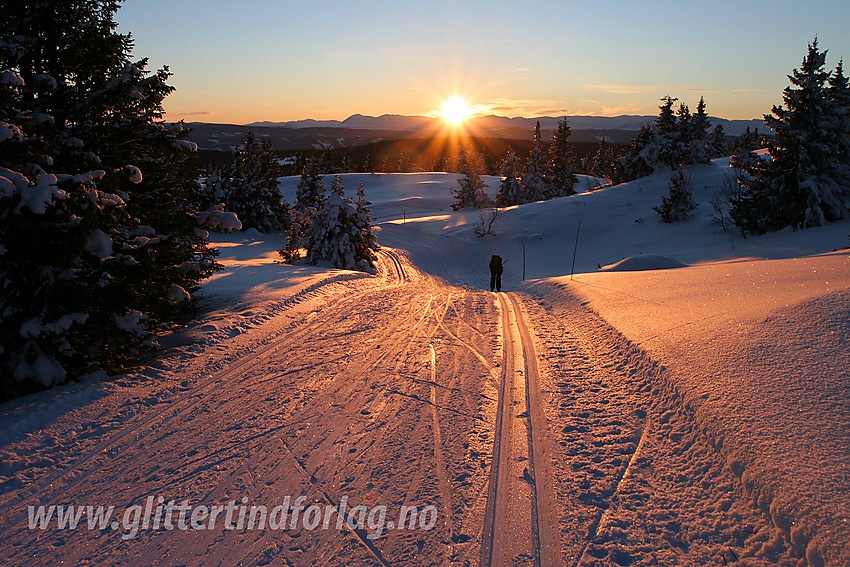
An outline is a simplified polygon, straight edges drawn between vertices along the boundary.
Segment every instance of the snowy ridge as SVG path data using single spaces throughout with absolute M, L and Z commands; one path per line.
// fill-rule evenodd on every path
M 583 543 L 572 536 L 572 565 L 582 565 L 603 556 L 622 566 L 637 560 L 649 544 L 660 564 L 676 562 L 676 545 L 687 551 L 690 560 L 702 564 L 715 564 L 726 548 L 744 548 L 757 565 L 796 564 L 788 549 L 775 545 L 782 527 L 772 524 L 768 517 L 742 504 L 759 495 L 759 487 L 751 485 L 743 470 L 735 467 L 735 459 L 723 451 L 723 445 L 701 411 L 701 405 L 674 379 L 673 374 L 606 321 L 559 289 L 554 296 L 542 290 L 552 284 L 538 283 L 529 290 L 546 305 L 557 295 L 558 301 L 542 309 L 527 301 L 539 325 L 540 339 L 546 350 L 556 349 L 561 354 L 542 358 L 556 363 L 547 369 L 552 377 L 550 405 L 557 413 L 549 416 L 562 449 L 556 457 L 561 473 L 559 481 L 569 493 L 579 495 L 568 500 L 562 520 L 563 537 L 589 528 L 589 537 Z M 586 349 L 588 344 L 597 346 L 584 353 L 585 365 L 572 366 L 569 351 Z M 709 517 L 715 525 L 714 545 L 706 545 L 703 525 Z
M 848 558 L 844 544 L 850 534 L 841 512 L 850 506 L 847 494 L 830 488 L 842 484 L 842 456 L 847 450 L 847 418 L 836 399 L 846 398 L 848 354 L 836 345 L 848 339 L 846 290 L 824 294 L 810 284 L 804 286 L 802 274 L 823 275 L 822 287 L 841 290 L 847 284 L 846 255 L 834 254 L 814 258 L 802 265 L 790 266 L 794 261 L 721 264 L 714 267 L 677 270 L 676 278 L 694 287 L 694 270 L 723 270 L 731 281 L 720 281 L 713 293 L 723 297 L 737 288 L 729 274 L 761 274 L 766 279 L 779 272 L 791 281 L 783 286 L 775 283 L 771 294 L 778 306 L 813 295 L 817 297 L 792 308 L 780 308 L 764 319 L 765 307 L 753 298 L 741 298 L 749 305 L 743 313 L 738 299 L 719 304 L 707 293 L 697 295 L 712 309 L 671 317 L 666 313 L 693 308 L 694 304 L 668 276 L 642 274 L 583 276 L 574 283 L 562 277 L 533 283 L 528 289 L 539 299 L 562 309 L 564 316 L 582 299 L 584 309 L 599 313 L 616 326 L 618 335 L 636 349 L 651 349 L 648 357 L 664 361 L 670 367 L 653 378 L 662 388 L 660 395 L 680 405 L 726 472 L 731 471 L 747 499 L 756 503 L 774 530 L 772 537 L 749 525 L 754 533 L 739 542 L 748 554 L 772 559 L 781 565 L 782 541 L 792 542 L 793 555 L 806 557 L 810 564 L 844 564 Z M 727 324 L 716 311 L 725 308 L 738 311 Z M 641 299 L 647 282 L 653 281 L 651 299 Z M 688 355 L 695 341 L 704 347 Z M 811 345 L 808 337 L 827 335 Z M 769 322 L 782 321 L 781 327 Z

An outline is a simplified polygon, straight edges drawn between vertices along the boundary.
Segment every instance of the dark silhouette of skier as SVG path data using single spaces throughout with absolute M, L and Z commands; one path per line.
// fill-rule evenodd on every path
M 490 287 L 491 293 L 495 289 L 500 292 L 501 290 L 501 276 L 503 272 L 503 266 L 501 256 L 497 255 L 492 255 L 489 263 L 490 275 L 491 273 L 490 282 Z

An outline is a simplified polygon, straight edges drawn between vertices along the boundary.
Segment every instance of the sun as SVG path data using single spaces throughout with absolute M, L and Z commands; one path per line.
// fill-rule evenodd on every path
M 474 115 L 474 110 L 462 97 L 455 95 L 444 101 L 442 108 L 438 114 L 449 124 L 456 127 Z

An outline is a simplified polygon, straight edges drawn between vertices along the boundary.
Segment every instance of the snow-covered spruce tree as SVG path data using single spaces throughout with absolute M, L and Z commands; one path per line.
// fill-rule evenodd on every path
M 268 139 L 258 140 L 250 129 L 243 143 L 238 147 L 234 160 L 227 169 L 225 175 L 219 182 L 222 186 L 221 190 L 226 208 L 237 215 L 244 229 L 254 228 L 262 232 L 285 230 L 289 227 L 289 208 L 284 202 L 280 192 L 278 179 L 283 175 L 276 156 Z
M 738 140 L 734 144 L 730 163 L 733 168 L 744 170 L 749 168 L 755 165 L 759 159 L 754 150 L 759 149 L 759 145 L 761 140 L 757 129 L 752 132 L 748 126 L 745 131 Z
M 673 104 L 677 99 L 669 96 L 662 98 L 659 115 L 653 125 L 642 128 L 626 153 L 616 160 L 612 177 L 613 183 L 621 183 L 659 172 L 674 170 L 682 164 L 707 163 L 717 144 L 710 144 L 711 135 L 707 132 L 709 120 L 705 110 L 705 103 L 701 98 L 696 115 L 692 115 L 686 104 L 681 104 L 677 112 L 673 110 Z M 722 130 L 715 132 L 718 140 L 723 141 Z
M 676 222 L 687 219 L 697 206 L 693 201 L 693 189 L 687 171 L 683 165 L 672 176 L 669 185 L 669 196 L 662 196 L 662 205 L 658 207 L 654 207 L 654 210 L 659 213 L 663 222 L 670 223 Z
M 481 177 L 481 173 L 483 169 L 483 162 L 480 156 L 473 147 L 469 146 L 462 149 L 460 157 L 460 171 L 464 176 L 457 180 L 459 187 L 453 190 L 454 201 L 451 206 L 455 210 L 475 207 L 480 208 L 487 205 L 487 197 L 484 191 L 485 184 Z
M 496 199 L 497 205 L 502 207 L 521 204 L 522 188 L 519 178 L 519 171 L 520 163 L 518 157 L 511 147 L 509 148 L 503 161 L 501 173 L 503 178 L 500 183 Z
M 366 272 L 374 269 L 374 262 L 378 259 L 375 253 L 379 248 L 376 237 L 373 231 L 373 225 L 375 218 L 371 216 L 371 208 L 372 202 L 366 199 L 364 186 L 362 182 L 358 182 L 356 194 L 357 199 L 355 202 L 356 216 L 355 225 L 358 229 L 357 236 L 354 240 L 354 256 L 356 261 L 360 262 Z
M 531 149 L 527 161 L 526 168 L 521 180 L 523 191 L 521 202 L 526 203 L 539 201 L 547 198 L 546 160 L 541 143 L 540 123 L 537 121 Z
M 560 197 L 574 194 L 578 180 L 575 173 L 576 169 L 576 159 L 569 141 L 571 130 L 567 119 L 563 118 L 558 123 L 549 152 L 548 170 L 546 175 L 547 187 L 546 198 Z
M 278 251 L 286 262 L 297 262 L 301 257 L 301 250 L 307 246 L 307 236 L 305 232 L 310 225 L 313 218 L 321 208 L 326 198 L 321 166 L 317 159 L 310 159 L 303 167 L 299 182 L 296 187 L 295 201 L 290 209 L 289 226 L 285 247 Z
M 325 197 L 325 189 L 319 161 L 315 159 L 312 159 L 307 162 L 302 171 L 299 182 L 296 187 L 296 191 L 294 209 L 301 210 L 315 209 L 320 206 Z
M 644 150 L 652 144 L 655 136 L 653 129 L 649 126 L 643 126 L 639 131 L 635 139 L 631 142 L 627 151 L 613 162 L 611 179 L 614 184 L 624 183 L 632 180 L 651 175 L 654 171 L 653 165 L 650 164 L 646 158 Z
M 698 164 L 709 163 L 712 156 L 712 149 L 709 144 L 710 136 L 709 130 L 710 126 L 710 121 L 706 109 L 706 104 L 702 96 L 697 106 L 697 111 L 692 115 L 687 129 L 688 135 L 688 139 L 685 150 L 687 153 L 686 162 L 690 164 Z
M 688 129 L 690 122 L 690 114 L 686 105 L 681 106 L 677 115 L 673 110 L 673 105 L 678 99 L 667 95 L 661 99 L 663 103 L 660 107 L 660 111 L 653 130 L 654 135 L 652 141 L 643 152 L 647 161 L 655 171 L 660 171 L 659 166 L 674 169 L 683 162 L 683 149 L 682 139 L 689 139 Z
M 789 76 L 791 83 L 783 92 L 784 107 L 774 106 L 771 115 L 765 115 L 765 124 L 774 131 L 774 137 L 766 143 L 772 160 L 760 160 L 745 169 L 738 181 L 744 186 L 741 198 L 734 203 L 730 215 L 744 233 L 758 234 L 790 226 L 796 229 L 815 226 L 846 217 L 850 203 L 850 163 L 847 153 L 850 124 L 847 119 L 847 82 L 840 64 L 831 75 L 825 68 L 827 51 L 820 51 L 816 39 L 810 45 L 801 66 Z
M 191 291 L 216 268 L 214 254 L 191 209 L 185 207 L 185 197 L 197 178 L 194 156 L 182 130 L 162 123 L 162 100 L 174 89 L 165 83 L 169 75 L 166 69 L 150 75 L 145 61 L 130 61 L 131 38 L 115 32 L 118 2 L 58 0 L 50 3 L 29 1 L 6 3 L 0 37 L 0 302 L 0 398 L 67 381 L 92 370 L 121 368 L 154 344 L 151 337 L 184 311 Z
M 709 135 L 707 143 L 708 143 L 709 158 L 712 159 L 730 155 L 727 148 L 726 137 L 722 124 L 717 124 Z
M 617 156 L 617 149 L 603 137 L 593 155 L 587 160 L 585 168 L 585 173 L 593 176 L 610 180 L 613 178 L 613 173 Z
M 341 176 L 336 176 L 333 181 L 330 194 L 324 199 L 321 206 L 311 218 L 310 223 L 305 232 L 307 252 L 306 259 L 307 263 L 315 265 L 327 265 L 342 269 L 358 270 L 374 273 L 375 251 L 377 247 L 376 240 L 372 232 L 368 201 L 363 198 L 362 184 L 358 188 L 358 204 L 345 196 L 343 183 Z

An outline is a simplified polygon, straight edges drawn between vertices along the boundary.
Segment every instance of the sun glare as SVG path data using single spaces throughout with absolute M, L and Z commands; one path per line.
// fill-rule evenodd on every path
M 473 115 L 474 111 L 466 101 L 459 96 L 452 96 L 444 102 L 442 108 L 439 113 L 444 120 L 451 125 L 456 126 L 468 119 Z

